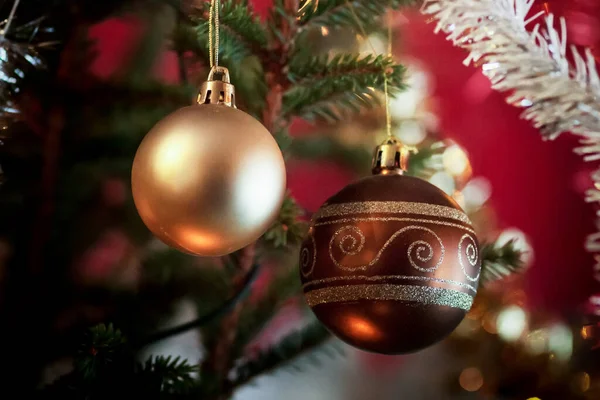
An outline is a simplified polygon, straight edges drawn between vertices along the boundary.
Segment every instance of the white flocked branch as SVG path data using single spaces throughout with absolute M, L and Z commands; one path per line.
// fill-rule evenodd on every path
M 581 145 L 574 151 L 583 156 L 586 161 L 600 161 L 600 80 L 593 55 L 588 48 L 581 51 L 567 44 L 565 18 L 560 18 L 556 22 L 553 15 L 540 12 L 532 15 L 533 0 L 425 0 L 421 9 L 422 13 L 432 17 L 436 22 L 435 32 L 444 32 L 452 43 L 468 52 L 464 65 L 477 65 L 491 81 L 493 89 L 506 93 L 506 100 L 510 104 L 523 109 L 522 117 L 532 122 L 545 139 L 553 139 L 566 131 L 581 137 Z M 589 236 L 586 245 L 587 250 L 596 254 L 595 277 L 600 280 L 600 231 Z M 586 201 L 600 203 L 600 169 L 591 175 L 595 185 L 586 192 Z M 600 212 L 598 212 L 598 226 L 600 230 Z

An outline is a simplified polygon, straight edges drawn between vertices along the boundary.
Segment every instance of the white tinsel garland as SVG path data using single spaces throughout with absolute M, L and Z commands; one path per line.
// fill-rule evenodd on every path
M 466 66 L 473 63 L 481 67 L 484 74 L 491 80 L 493 89 L 508 93 L 507 102 L 524 110 L 522 117 L 533 122 L 545 138 L 552 139 L 564 132 L 571 132 L 582 137 L 581 144 L 575 151 L 589 161 L 600 160 L 600 80 L 593 55 L 589 49 L 585 49 L 584 56 L 571 45 L 572 64 L 567 58 L 566 24 L 564 18 L 560 19 L 560 29 L 555 28 L 553 15 L 547 15 L 541 23 L 537 23 L 528 31 L 527 26 L 540 18 L 543 12 L 529 16 L 534 0 L 425 0 L 421 10 L 423 14 L 433 16 L 437 21 L 436 32 L 442 31 L 448 34 L 447 39 L 452 41 L 454 45 L 470 52 L 464 62 Z M 586 201 L 600 203 L 600 169 L 592 175 L 595 186 L 586 193 Z M 600 253 L 600 232 L 588 237 L 586 248 L 591 252 Z M 595 277 L 600 280 L 600 255 L 596 255 Z

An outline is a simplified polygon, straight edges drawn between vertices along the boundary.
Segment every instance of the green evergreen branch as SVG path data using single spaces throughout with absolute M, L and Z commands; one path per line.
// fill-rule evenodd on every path
M 523 268 L 523 259 L 522 261 L 523 252 L 515 248 L 515 241 L 511 240 L 500 246 L 495 243 L 486 243 L 481 246 L 482 269 L 480 283 L 484 285 L 518 272 Z
M 405 70 L 402 66 L 395 64 L 391 58 L 383 56 L 358 58 L 354 55 L 339 55 L 330 60 L 320 57 L 309 59 L 307 63 L 296 60 L 290 65 L 289 80 L 299 82 L 285 93 L 283 101 L 283 112 L 286 117 L 297 116 L 310 121 L 317 119 L 323 119 L 329 121 L 337 121 L 350 112 L 358 112 L 363 108 L 369 108 L 381 104 L 381 100 L 378 92 L 382 92 L 387 78 L 389 91 L 393 94 L 405 87 L 402 82 Z
M 197 382 L 191 374 L 198 370 L 197 366 L 193 366 L 188 364 L 187 360 L 181 360 L 179 356 L 175 358 L 160 356 L 155 357 L 151 357 L 143 364 L 139 363 L 136 372 L 138 381 L 144 385 L 144 391 L 152 393 L 185 394 L 190 392 L 197 386 Z
M 308 7 L 307 11 L 300 17 L 300 24 L 304 30 L 313 27 L 325 26 L 329 28 L 350 26 L 359 29 L 363 29 L 368 33 L 379 24 L 378 18 L 385 14 L 390 8 L 395 9 L 417 3 L 413 0 L 320 0 L 317 9 Z
M 276 46 L 286 47 L 291 44 L 290 40 L 295 36 L 298 23 L 297 11 L 290 6 L 294 3 L 286 0 L 273 0 L 273 2 L 267 23 L 269 32 L 272 38 L 277 44 Z
M 223 0 L 220 16 L 220 42 L 219 57 L 223 60 L 226 65 L 236 64 L 243 61 L 247 57 L 253 54 L 259 55 L 263 54 L 267 44 L 267 33 L 259 20 L 253 13 L 246 0 L 239 1 L 233 0 Z M 209 5 L 207 1 L 204 8 L 204 12 L 200 18 L 196 27 L 196 31 L 199 48 L 208 53 L 209 35 L 209 22 L 207 16 Z
M 75 368 L 84 380 L 92 380 L 105 371 L 110 368 L 111 364 L 117 363 L 125 351 L 125 339 L 120 330 L 114 328 L 112 324 L 107 325 L 101 324 L 90 329 L 86 337 L 78 352 L 78 356 L 75 364 Z
M 303 212 L 289 192 L 286 195 L 278 217 L 263 236 L 261 240 L 273 249 L 280 249 L 299 244 L 303 238 L 307 228 L 305 222 L 299 219 Z
M 375 56 L 370 54 L 365 56 L 355 53 L 343 53 L 337 54 L 332 57 L 326 56 L 311 56 L 301 53 L 291 59 L 288 74 L 288 78 L 294 85 L 309 86 L 322 83 L 324 79 L 335 80 L 350 75 L 359 75 L 362 73 L 390 73 L 395 64 L 392 58 L 387 56 L 381 55 Z M 394 86 L 392 82 L 389 82 L 391 86 Z M 398 82 L 396 86 L 400 85 Z
M 434 141 L 432 142 L 427 142 L 419 146 L 416 151 L 411 152 L 407 175 L 414 176 L 427 180 L 436 173 L 444 169 L 442 157 L 445 150 L 449 145 L 443 141 Z
M 306 327 L 288 335 L 273 347 L 259 354 L 258 356 L 237 368 L 234 373 L 235 377 L 229 380 L 229 387 L 233 389 L 243 385 L 253 379 L 254 377 L 268 373 L 281 366 L 281 364 L 289 362 L 322 344 L 330 337 L 330 333 L 318 322 L 314 322 Z
M 263 63 L 269 54 L 266 49 L 268 43 L 266 30 L 247 4 L 247 0 L 240 1 L 226 0 L 222 4 L 220 19 L 220 36 L 219 57 L 220 63 L 229 69 L 232 81 L 236 85 L 237 100 L 238 106 L 257 118 L 261 115 L 267 89 L 263 68 Z M 208 13 L 210 5 L 206 3 L 200 14 L 195 16 L 191 25 L 183 24 L 175 31 L 174 36 L 175 49 L 179 52 L 192 51 L 204 61 L 207 66 L 209 62 L 209 28 Z

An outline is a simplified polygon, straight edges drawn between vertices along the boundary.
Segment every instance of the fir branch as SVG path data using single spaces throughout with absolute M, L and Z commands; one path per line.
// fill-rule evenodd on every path
M 335 79 L 354 74 L 374 72 L 382 74 L 395 66 L 392 58 L 387 56 L 381 55 L 375 56 L 371 54 L 365 56 L 355 53 L 341 53 L 337 54 L 332 57 L 326 56 L 311 56 L 302 53 L 290 59 L 288 78 L 293 84 L 298 85 L 309 86 L 322 83 L 324 79 Z
M 404 87 L 402 82 L 405 70 L 402 66 L 395 64 L 392 58 L 384 56 L 375 57 L 371 55 L 361 58 L 353 55 L 338 55 L 331 59 L 316 57 L 303 62 L 297 59 L 290 65 L 289 80 L 298 83 L 284 94 L 283 112 L 286 117 L 297 116 L 307 120 L 324 119 L 328 121 L 337 121 L 350 112 L 358 112 L 363 108 L 369 108 L 382 103 L 377 92 L 382 92 L 386 78 L 391 95 Z
M 259 55 L 264 53 L 267 45 L 267 34 L 260 21 L 253 13 L 246 0 L 239 1 L 233 0 L 226 0 L 222 2 L 222 7 L 220 13 L 220 41 L 219 58 L 223 60 L 224 64 L 229 65 L 240 63 L 247 57 L 253 54 Z M 199 44 L 198 48 L 208 53 L 209 25 L 208 14 L 209 3 L 207 2 L 199 19 L 196 28 L 197 39 Z
M 295 1 L 283 0 L 274 0 L 271 9 L 268 20 L 268 26 L 270 35 L 273 40 L 272 47 L 277 48 L 277 50 L 285 49 L 290 50 L 293 46 L 294 39 L 298 31 L 298 10 Z M 287 54 L 282 55 L 287 56 Z
M 330 333 L 318 322 L 314 322 L 306 327 L 288 335 L 273 347 L 259 354 L 258 356 L 235 369 L 234 377 L 229 380 L 228 386 L 233 389 L 245 384 L 257 376 L 269 373 L 283 364 L 289 362 L 322 344 L 330 337 Z
M 407 172 L 407 175 L 414 176 L 427 180 L 432 177 L 435 173 L 446 170 L 443 161 L 443 153 L 448 147 L 448 141 L 434 141 L 420 146 L 417 148 L 411 150 L 410 160 Z
M 91 380 L 95 378 L 120 359 L 124 352 L 126 341 L 120 330 L 114 328 L 112 324 L 107 325 L 101 324 L 90 329 L 86 337 L 78 352 L 78 356 L 75 364 L 75 368 L 84 380 Z
M 520 271 L 524 265 L 522 260 L 523 252 L 515 248 L 515 240 L 511 240 L 500 246 L 495 243 L 487 243 L 482 245 L 481 250 L 482 266 L 480 283 L 483 285 L 503 278 Z
M 397 9 L 401 7 L 407 6 L 417 3 L 413 0 L 320 0 L 317 8 L 307 7 L 300 19 L 300 24 L 303 30 L 314 27 L 325 26 L 329 28 L 340 27 L 351 27 L 359 29 L 363 29 L 368 33 L 379 25 L 378 18 L 382 16 L 390 9 Z
M 198 385 L 192 374 L 198 370 L 197 366 L 193 366 L 188 364 L 187 360 L 181 360 L 179 356 L 175 358 L 160 356 L 155 357 L 151 357 L 143 364 L 138 364 L 136 371 L 136 380 L 142 385 L 144 392 L 155 393 L 182 394 L 189 393 Z
M 222 5 L 220 25 L 220 42 L 219 55 L 220 63 L 228 68 L 233 82 L 235 82 L 237 98 L 237 106 L 259 119 L 265 104 L 265 97 L 268 89 L 263 68 L 263 62 L 269 54 L 266 50 L 267 42 L 267 33 L 258 19 L 252 13 L 246 1 L 239 2 L 228 0 Z M 200 14 L 189 24 L 181 24 L 174 33 L 173 38 L 174 48 L 178 52 L 192 51 L 207 67 L 209 63 L 209 32 L 208 11 L 210 7 L 207 2 Z
M 299 244 L 303 238 L 307 228 L 305 222 L 299 219 L 304 212 L 297 204 L 294 198 L 288 192 L 285 197 L 278 217 L 263 236 L 262 241 L 273 249 L 280 249 Z

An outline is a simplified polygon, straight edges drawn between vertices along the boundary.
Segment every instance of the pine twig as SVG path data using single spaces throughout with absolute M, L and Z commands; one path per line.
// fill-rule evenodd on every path
M 253 54 L 261 56 L 267 56 L 266 48 L 267 46 L 267 33 L 257 16 L 253 14 L 251 9 L 248 5 L 246 0 L 240 1 L 230 0 L 226 0 L 222 2 L 220 14 L 220 46 L 219 57 L 227 65 L 232 65 L 240 63 L 247 57 Z M 209 2 L 207 2 L 198 16 L 196 28 L 197 49 L 207 53 L 208 45 L 209 22 L 208 17 Z
M 151 393 L 186 394 L 192 391 L 197 385 L 197 381 L 193 378 L 192 373 L 196 372 L 198 368 L 189 364 L 186 360 L 181 360 L 179 356 L 175 358 L 160 356 L 150 357 L 147 361 L 142 364 L 138 364 L 136 371 L 137 379 L 144 383 L 144 391 Z
M 276 369 L 285 363 L 288 363 L 322 344 L 331 337 L 329 332 L 318 322 L 315 322 L 302 329 L 290 334 L 283 339 L 275 346 L 259 354 L 258 356 L 235 369 L 235 377 L 228 380 L 227 385 L 232 393 L 237 388 L 247 383 L 257 376 L 266 374 Z
M 358 112 L 363 108 L 369 108 L 381 104 L 379 93 L 383 91 L 386 78 L 392 94 L 404 87 L 402 82 L 405 70 L 402 66 L 395 64 L 390 57 L 382 56 L 369 56 L 362 58 L 351 55 L 339 55 L 330 60 L 319 58 L 310 59 L 305 63 L 298 60 L 290 66 L 289 80 L 299 82 L 284 94 L 283 111 L 288 116 L 297 116 L 307 120 L 324 119 L 328 121 L 337 121 L 350 112 Z
M 328 55 L 316 56 L 308 56 L 304 54 L 292 58 L 290 64 L 288 74 L 288 78 L 294 85 L 309 86 L 317 84 L 323 84 L 324 80 L 334 80 L 352 74 L 356 74 L 374 72 L 381 73 L 385 72 L 389 73 L 389 69 L 393 68 L 395 64 L 392 58 L 384 55 L 374 55 L 370 54 L 365 56 L 355 53 L 339 53 L 330 58 Z
M 262 242 L 271 249 L 285 249 L 297 245 L 302 241 L 307 229 L 307 223 L 299 219 L 304 212 L 298 205 L 289 192 L 286 195 L 278 217 L 272 224 L 262 237 Z
M 413 0 L 321 0 L 318 7 L 314 8 L 307 8 L 301 17 L 300 24 L 303 30 L 306 30 L 313 27 L 326 26 L 329 28 L 340 27 L 348 27 L 359 28 L 356 23 L 360 22 L 360 24 L 366 31 L 370 31 L 379 24 L 378 18 L 382 16 L 390 9 L 397 9 L 405 6 L 409 6 L 417 2 Z
M 108 369 L 112 363 L 117 362 L 125 350 L 126 340 L 122 333 L 111 324 L 107 325 L 101 324 L 90 329 L 86 337 L 86 339 L 80 347 L 75 365 L 75 369 L 82 376 L 84 380 L 92 380 L 102 373 L 102 371 Z
M 483 285 L 497 280 L 518 272 L 522 269 L 524 264 L 522 260 L 523 252 L 515 248 L 515 240 L 511 240 L 499 247 L 494 243 L 486 243 L 481 247 L 482 267 L 480 282 Z

